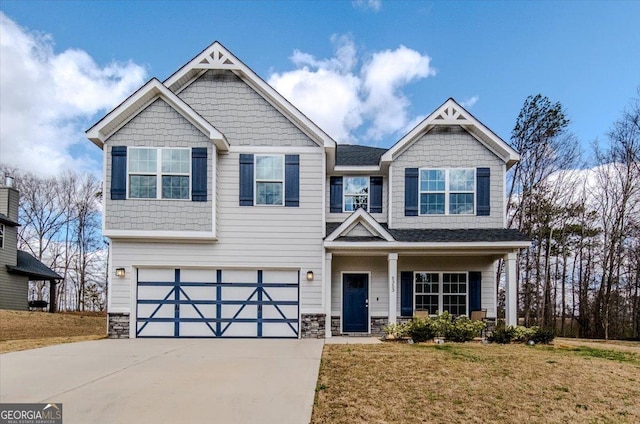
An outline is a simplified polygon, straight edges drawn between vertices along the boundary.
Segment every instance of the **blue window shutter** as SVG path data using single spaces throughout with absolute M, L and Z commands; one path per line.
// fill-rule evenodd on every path
M 299 207 L 299 185 L 300 187 L 299 179 L 300 175 L 299 168 L 299 155 L 285 155 L 285 207 Z
M 337 177 L 333 176 L 335 177 L 330 177 L 330 213 L 341 213 L 343 210 L 342 201 L 343 185 L 343 181 L 342 177 Z
M 113 146 L 111 150 L 111 200 L 125 200 L 126 196 L 126 184 L 127 178 L 126 173 L 127 151 L 127 146 Z
M 254 188 L 254 154 L 240 154 L 240 165 L 239 182 L 240 180 L 239 189 L 239 202 L 240 206 L 253 206 Z
M 476 173 L 476 177 L 477 203 L 476 212 L 477 216 L 490 216 L 490 168 L 477 168 Z
M 382 213 L 382 206 L 383 184 L 383 177 L 378 176 L 370 177 L 370 203 L 370 213 Z
M 418 186 L 419 182 L 418 180 L 419 176 L 418 168 L 405 168 L 405 216 L 418 216 Z
M 481 287 L 482 277 L 481 272 L 473 271 L 469 273 L 469 310 L 474 311 L 481 310 Z
M 207 148 L 192 148 L 192 191 L 191 193 L 192 201 L 203 202 L 207 202 Z
M 413 272 L 409 271 L 401 271 L 401 316 L 413 316 Z

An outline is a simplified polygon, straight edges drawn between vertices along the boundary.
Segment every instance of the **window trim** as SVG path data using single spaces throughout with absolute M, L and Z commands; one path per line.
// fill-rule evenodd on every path
M 160 147 L 138 146 L 131 146 L 126 149 L 128 149 L 126 165 L 126 200 L 144 200 L 181 201 L 191 201 L 192 192 L 193 176 L 192 149 L 187 147 Z M 184 150 L 189 152 L 188 157 L 189 173 L 162 172 L 162 150 Z M 130 169 L 131 151 L 140 149 L 151 149 L 156 151 L 156 172 L 152 174 L 148 172 L 132 172 Z M 148 176 L 152 175 L 156 177 L 156 198 L 148 198 L 130 197 L 130 175 L 137 175 Z M 162 198 L 162 176 L 188 176 L 189 180 L 188 187 L 188 197 L 184 198 Z
M 0 224 L 0 249 L 4 249 L 4 241 L 6 234 L 6 228 L 5 224 L 1 223 Z
M 367 178 L 367 206 L 365 209 L 368 213 L 370 209 L 371 193 L 371 180 L 370 176 L 364 176 L 350 175 L 348 176 L 342 176 L 342 212 L 351 213 L 357 211 L 357 208 L 352 211 L 346 210 L 346 197 L 348 196 L 352 197 L 357 196 L 361 196 L 363 195 L 351 194 L 347 194 L 346 189 L 347 185 L 346 183 L 346 179 L 353 178 Z
M 469 278 L 469 271 L 457 271 L 445 270 L 443 271 L 427 270 L 421 271 L 413 271 L 413 293 L 412 306 L 414 313 L 418 311 L 416 307 L 416 299 L 418 295 L 425 295 L 425 293 L 417 293 L 416 286 L 416 275 L 421 273 L 432 274 L 439 274 L 438 289 L 438 307 L 437 311 L 439 315 L 443 313 L 444 297 L 446 295 L 459 295 L 462 293 L 443 293 L 444 278 L 444 274 L 464 274 L 466 279 L 466 283 L 465 285 L 466 289 L 464 294 L 465 298 L 465 309 L 466 313 L 462 315 L 469 316 L 470 313 L 469 308 L 469 296 L 470 298 L 469 287 L 470 283 Z M 438 316 L 432 314 L 428 316 Z
M 418 216 L 472 216 L 476 215 L 477 207 L 477 168 L 471 168 L 462 167 L 458 168 L 418 168 Z M 460 170 L 473 171 L 473 188 L 472 192 L 473 196 L 473 207 L 471 212 L 460 214 L 454 214 L 450 212 L 450 194 L 469 194 L 469 191 L 450 190 L 450 170 Z M 421 190 L 421 177 L 422 171 L 445 171 L 445 187 L 444 191 L 435 191 Z M 440 194 L 444 194 L 445 202 L 445 207 L 444 214 L 436 214 L 422 213 L 422 194 Z
M 253 180 L 254 190 L 254 198 L 253 200 L 254 206 L 275 207 L 285 207 L 286 185 L 285 179 L 286 167 L 285 154 L 254 154 L 254 176 Z M 282 172 L 281 179 L 259 179 L 257 175 L 257 169 L 258 157 L 279 157 L 282 162 Z M 258 192 L 257 188 L 259 182 L 282 182 L 282 200 L 281 204 L 264 204 L 258 203 Z

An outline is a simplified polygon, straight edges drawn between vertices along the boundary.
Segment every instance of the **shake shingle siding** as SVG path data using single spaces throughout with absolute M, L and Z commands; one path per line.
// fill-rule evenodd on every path
M 105 229 L 110 230 L 178 231 L 212 231 L 213 208 L 212 201 L 214 193 L 210 183 L 207 189 L 207 202 L 194 202 L 190 200 L 140 199 L 113 200 L 107 195 L 106 200 Z M 214 152 L 212 144 L 200 131 L 165 102 L 159 99 L 150 105 L 111 137 L 105 145 L 106 183 L 106 193 L 110 193 L 111 159 L 111 147 L 116 146 L 139 147 L 172 147 L 191 148 L 196 147 L 207 148 L 208 158 L 213 158 Z M 207 174 L 211 176 L 213 171 L 212 160 L 208 160 Z

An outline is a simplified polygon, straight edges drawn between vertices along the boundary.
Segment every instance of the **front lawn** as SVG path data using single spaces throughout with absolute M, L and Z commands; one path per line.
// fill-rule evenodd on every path
M 317 387 L 312 423 L 402 423 L 406 422 L 545 423 L 640 423 L 640 345 L 636 344 L 625 350 L 608 345 L 581 347 L 556 341 L 557 346 L 485 345 L 472 343 L 416 344 L 387 343 L 376 345 L 325 345 Z

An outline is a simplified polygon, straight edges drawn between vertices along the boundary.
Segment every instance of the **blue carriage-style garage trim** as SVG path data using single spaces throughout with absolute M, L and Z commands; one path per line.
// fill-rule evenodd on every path
M 174 269 L 174 281 L 150 281 L 138 280 L 137 291 L 136 337 L 206 337 L 210 338 L 225 337 L 292 338 L 297 338 L 299 334 L 299 282 L 263 282 L 264 270 L 255 270 L 256 281 L 236 282 L 225 282 L 223 270 L 216 270 L 216 282 L 181 282 L 181 269 Z M 196 324 L 196 331 L 185 331 L 187 326 Z M 155 294 L 141 293 L 146 290 L 153 290 Z

